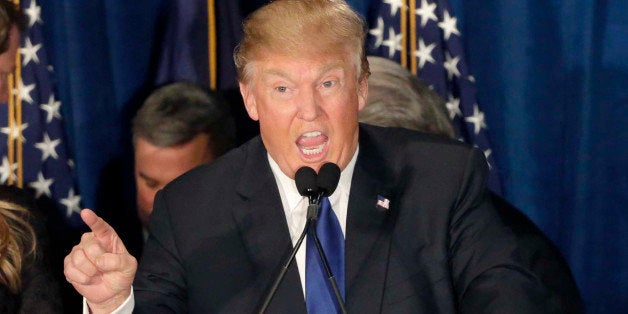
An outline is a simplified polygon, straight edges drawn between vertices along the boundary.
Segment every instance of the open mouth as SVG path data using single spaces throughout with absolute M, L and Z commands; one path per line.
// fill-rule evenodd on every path
M 307 132 L 303 134 L 297 139 L 296 143 L 299 149 L 303 155 L 310 156 L 314 156 L 323 153 L 325 146 L 328 141 L 328 137 L 319 131 L 314 131 L 310 132 Z

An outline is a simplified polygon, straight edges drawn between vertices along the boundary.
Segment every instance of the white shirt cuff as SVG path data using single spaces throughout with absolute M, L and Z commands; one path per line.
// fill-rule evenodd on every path
M 131 314 L 134 308 L 134 298 L 133 287 L 131 287 L 131 292 L 129 296 L 117 309 L 110 313 L 113 314 Z M 90 314 L 91 312 L 87 304 L 87 302 L 85 298 L 83 298 L 83 314 Z

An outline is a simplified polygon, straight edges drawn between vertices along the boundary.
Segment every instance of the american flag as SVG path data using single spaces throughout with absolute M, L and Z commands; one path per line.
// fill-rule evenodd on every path
M 369 26 L 367 42 L 367 54 L 384 57 L 398 62 L 429 85 L 445 99 L 449 114 L 459 139 L 474 145 L 484 152 L 490 166 L 489 186 L 492 190 L 499 193 L 501 188 L 488 137 L 485 118 L 476 99 L 475 81 L 466 64 L 461 36 L 457 23 L 457 19 L 452 12 L 451 7 L 447 0 L 378 0 L 371 2 L 367 19 Z
M 377 198 L 376 206 L 378 206 L 386 210 L 389 210 L 390 204 L 390 200 L 380 195 L 378 195 Z
M 43 41 L 41 9 L 36 0 L 22 0 L 21 6 L 27 18 L 27 29 L 22 32 L 21 46 L 16 57 L 16 70 L 9 78 L 10 93 L 8 104 L 0 106 L 0 157 L 0 183 L 19 186 L 31 191 L 39 200 L 50 199 L 58 215 L 62 215 L 70 226 L 77 227 L 83 225 L 79 215 L 81 198 L 76 187 L 72 163 L 64 136 L 61 103 L 55 92 L 53 77 L 54 72 L 48 61 Z

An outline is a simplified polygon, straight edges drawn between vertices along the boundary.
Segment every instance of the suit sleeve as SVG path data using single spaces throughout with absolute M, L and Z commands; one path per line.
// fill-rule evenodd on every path
M 149 226 L 151 232 L 144 249 L 134 283 L 135 303 L 136 303 L 134 313 L 187 313 L 187 298 L 184 271 L 173 232 L 172 223 L 167 204 L 165 193 L 161 190 L 156 196 Z
M 560 313 L 556 297 L 552 294 L 522 261 L 515 236 L 500 220 L 488 196 L 486 188 L 487 165 L 482 153 L 474 148 L 469 155 L 455 205 L 450 218 L 449 232 L 450 236 L 449 247 L 450 266 L 452 271 L 454 287 L 456 291 L 459 310 L 463 313 Z

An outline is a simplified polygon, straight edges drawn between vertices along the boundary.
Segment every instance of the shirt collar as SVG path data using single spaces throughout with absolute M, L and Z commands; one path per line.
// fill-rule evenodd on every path
M 292 209 L 296 208 L 303 198 L 297 190 L 295 181 L 283 173 L 278 165 L 271 156 L 267 152 L 267 156 L 271 169 L 276 180 L 282 196 L 282 201 L 285 208 Z M 342 195 L 347 196 L 348 197 L 350 189 L 352 176 L 353 174 L 359 151 L 359 144 L 350 162 L 341 173 L 338 186 L 334 192 L 330 197 L 330 202 L 333 206 L 338 202 Z

